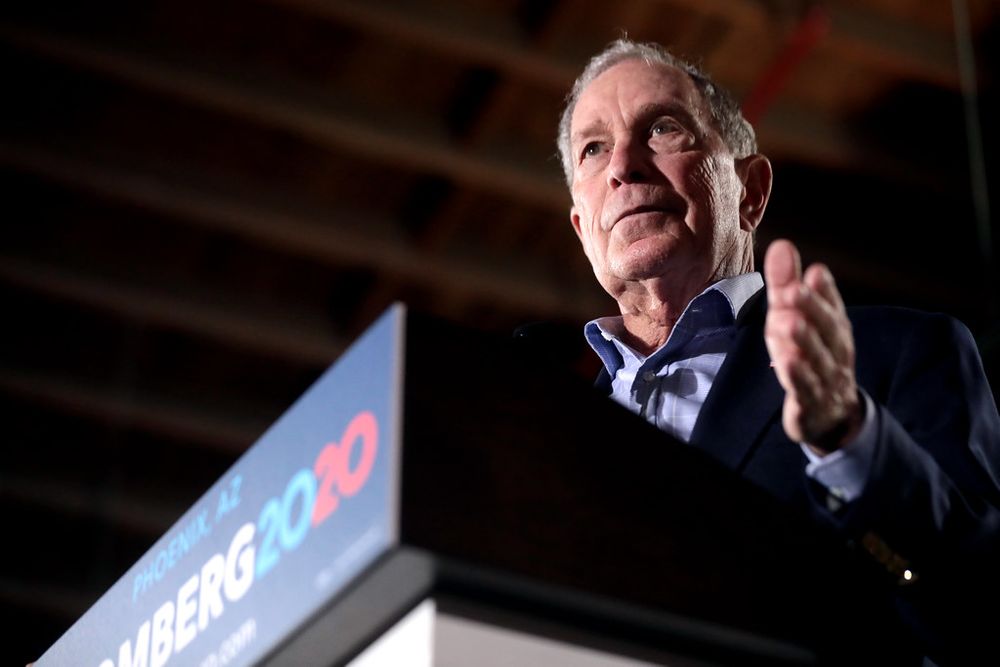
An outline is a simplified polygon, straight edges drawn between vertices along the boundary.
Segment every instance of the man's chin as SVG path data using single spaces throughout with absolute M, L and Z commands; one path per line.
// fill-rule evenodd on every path
M 644 258 L 618 264 L 611 267 L 611 274 L 619 280 L 626 282 L 639 282 L 659 278 L 669 273 L 669 263 L 666 256 L 652 258 Z
M 654 272 L 634 272 L 625 275 L 606 273 L 597 275 L 598 282 L 609 295 L 616 299 L 625 293 L 633 291 L 634 288 L 647 281 L 662 278 L 662 275 Z
M 673 257 L 678 249 L 674 244 L 665 242 L 662 238 L 649 237 L 633 242 L 618 252 L 610 255 L 608 264 L 609 272 L 623 280 L 630 281 L 641 281 L 659 277 L 670 272 L 673 262 Z

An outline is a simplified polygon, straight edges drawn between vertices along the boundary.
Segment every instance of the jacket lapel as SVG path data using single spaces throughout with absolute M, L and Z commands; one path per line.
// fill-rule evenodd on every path
M 739 470 L 744 466 L 763 430 L 780 412 L 784 394 L 771 367 L 763 336 L 764 319 L 766 312 L 765 290 L 762 289 L 745 304 L 738 317 L 734 341 L 703 405 L 691 436 L 691 444 L 706 451 L 732 469 Z

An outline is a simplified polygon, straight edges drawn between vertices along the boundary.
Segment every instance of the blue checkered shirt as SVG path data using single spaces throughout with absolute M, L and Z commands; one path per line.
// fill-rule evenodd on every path
M 682 441 L 689 441 L 696 420 L 713 382 L 725 358 L 735 332 L 735 316 L 749 298 L 764 286 L 760 273 L 749 273 L 722 280 L 710 286 L 689 303 L 675 324 L 666 343 L 647 357 L 640 354 L 621 341 L 623 317 L 605 317 L 589 322 L 584 329 L 589 344 L 601 358 L 611 378 L 611 398 Z

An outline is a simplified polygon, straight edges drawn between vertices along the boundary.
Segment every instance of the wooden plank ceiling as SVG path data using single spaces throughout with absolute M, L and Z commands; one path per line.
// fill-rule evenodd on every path
M 395 299 L 485 330 L 506 331 L 525 321 L 550 320 L 575 325 L 613 308 L 595 284 L 570 228 L 553 138 L 562 97 L 589 54 L 620 34 L 661 41 L 697 59 L 750 106 L 777 174 L 774 198 L 760 235 L 762 244 L 782 234 L 798 241 L 808 257 L 831 263 L 851 301 L 901 303 L 955 313 L 974 328 L 994 373 L 997 363 L 996 279 L 988 262 L 988 228 L 974 210 L 952 4 L 943 0 L 619 0 L 267 0 L 256 2 L 55 3 L 43 1 L 7 5 L 0 16 L 0 65 L 4 82 L 0 158 L 4 187 L 0 282 L 5 308 L 0 384 L 5 431 L 0 497 L 12 522 L 0 576 L 4 628 L 17 628 L 14 662 L 38 655 L 208 486 L 371 320 Z M 968 0 L 969 31 L 975 51 L 987 164 L 997 156 L 994 131 L 997 6 L 984 0 Z

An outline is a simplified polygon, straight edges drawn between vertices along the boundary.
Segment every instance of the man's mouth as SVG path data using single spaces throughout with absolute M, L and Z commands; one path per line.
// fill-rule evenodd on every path
M 682 207 L 675 205 L 660 203 L 654 204 L 643 204 L 630 207 L 620 212 L 613 220 L 613 226 L 630 217 L 650 213 L 655 213 L 663 215 L 674 215 L 682 213 Z
M 665 207 L 656 205 L 641 205 L 627 209 L 618 216 L 616 222 L 630 216 L 646 213 L 665 213 L 669 210 Z

